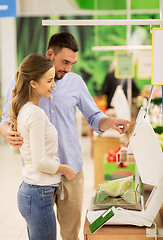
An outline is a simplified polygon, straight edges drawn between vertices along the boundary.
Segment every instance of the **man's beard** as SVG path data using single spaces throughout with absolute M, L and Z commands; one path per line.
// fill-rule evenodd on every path
M 62 79 L 64 77 L 61 77 L 63 76 L 59 77 L 56 75 L 55 74 L 55 79 L 58 80 Z
M 60 73 L 65 73 L 66 74 L 68 72 L 64 71 L 57 71 L 59 72 L 55 75 L 55 79 L 60 80 L 65 76 L 60 75 L 62 74 Z

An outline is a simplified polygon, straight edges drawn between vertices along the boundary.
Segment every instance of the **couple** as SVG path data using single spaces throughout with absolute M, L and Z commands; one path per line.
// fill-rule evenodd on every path
M 56 225 L 55 214 L 53 208 L 53 201 L 54 197 L 57 207 L 57 217 L 60 225 L 62 240 L 78 240 L 78 235 L 80 228 L 83 194 L 83 176 L 82 167 L 81 150 L 77 135 L 77 131 L 75 117 L 76 105 L 80 110 L 87 121 L 96 132 L 101 133 L 110 128 L 117 130 L 121 134 L 127 130 L 127 124 L 132 123 L 126 120 L 109 118 L 98 109 L 81 77 L 76 74 L 71 72 L 71 66 L 77 62 L 77 55 L 79 48 L 76 39 L 69 33 L 62 32 L 53 35 L 50 39 L 46 56 L 38 54 L 31 54 L 24 59 L 14 77 L 10 81 L 1 123 L 0 130 L 1 135 L 12 145 L 18 147 L 23 159 L 23 182 L 20 187 L 18 193 L 18 205 L 20 212 L 27 222 L 28 234 L 30 240 L 45 240 L 56 239 Z M 12 103 L 10 104 L 11 99 L 10 95 L 12 90 Z M 10 126 L 7 121 L 9 116 Z M 118 127 L 123 125 L 123 129 Z

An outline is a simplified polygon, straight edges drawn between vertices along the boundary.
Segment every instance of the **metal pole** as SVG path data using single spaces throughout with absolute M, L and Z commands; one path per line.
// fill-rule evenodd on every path
M 160 20 L 163 20 L 163 0 L 161 0 L 159 1 L 160 5 Z M 163 28 L 163 23 L 159 25 L 161 26 L 159 27 Z
M 0 20 L 0 108 L 2 108 L 1 103 L 2 105 L 2 98 L 1 100 L 2 92 L 2 69 L 1 71 L 2 67 L 1 65 L 2 57 L 2 53 L 1 48 L 2 50 L 1 37 L 1 21 L 2 17 Z
M 126 45 L 124 46 L 94 46 L 92 47 L 92 51 L 108 51 L 123 50 L 152 50 L 152 45 L 128 45 L 128 46 Z
M 161 0 L 159 1 L 160 5 L 160 18 L 162 21 L 163 17 L 163 0 Z M 162 86 L 162 127 L 163 125 L 163 84 Z M 163 24 L 161 24 L 160 26 L 162 29 L 163 25 Z
M 49 26 L 53 25 L 60 26 L 92 26 L 99 25 L 97 26 L 110 25 L 158 25 L 163 24 L 163 19 L 134 19 L 126 20 L 128 19 L 114 20 L 109 20 L 99 19 L 95 20 L 85 19 L 78 19 L 76 20 L 42 20 L 42 26 Z
M 126 0 L 127 10 L 127 19 L 130 20 L 131 20 L 131 0 Z M 131 25 L 127 25 L 127 36 L 126 37 L 127 41 L 127 45 L 130 45 L 131 39 Z
M 127 80 L 127 96 L 130 109 L 131 111 L 132 105 L 132 80 L 133 79 L 129 78 Z M 126 0 L 127 8 L 127 19 L 130 20 L 131 20 L 131 0 Z M 130 45 L 131 39 L 131 25 L 127 25 L 127 45 Z
M 98 25 L 95 25 L 94 29 L 95 39 L 95 44 L 97 47 L 98 43 Z M 97 18 L 98 14 L 97 16 L 98 4 L 98 0 L 94 0 L 94 5 L 95 13 L 94 17 L 96 21 L 98 17 Z M 96 53 L 96 57 L 98 57 L 98 53 Z

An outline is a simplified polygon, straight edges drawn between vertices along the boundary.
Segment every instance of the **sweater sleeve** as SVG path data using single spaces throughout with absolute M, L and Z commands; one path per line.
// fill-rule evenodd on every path
M 43 110 L 39 109 L 35 110 L 32 115 L 32 112 L 28 120 L 28 126 L 30 134 L 30 146 L 32 159 L 32 163 L 35 168 L 41 172 L 43 172 L 49 174 L 55 174 L 57 171 L 59 167 L 59 160 L 57 156 L 53 155 L 47 156 L 46 152 L 45 143 L 45 122 L 46 118 L 45 118 Z

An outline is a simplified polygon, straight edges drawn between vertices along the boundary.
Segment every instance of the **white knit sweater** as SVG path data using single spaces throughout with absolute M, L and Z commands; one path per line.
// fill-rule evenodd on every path
M 57 156 L 58 144 L 58 137 L 57 132 L 54 126 L 50 122 L 45 113 L 42 109 L 30 102 L 27 102 L 21 109 L 18 115 L 17 122 L 17 130 L 20 132 L 24 142 L 22 146 L 19 149 L 20 152 L 24 161 L 22 173 L 24 181 L 31 184 L 39 185 L 43 186 L 48 185 L 52 185 L 61 182 L 60 174 L 55 173 L 58 169 L 60 163 Z

